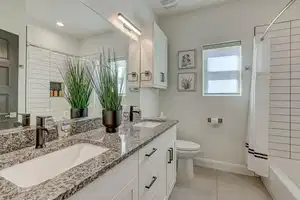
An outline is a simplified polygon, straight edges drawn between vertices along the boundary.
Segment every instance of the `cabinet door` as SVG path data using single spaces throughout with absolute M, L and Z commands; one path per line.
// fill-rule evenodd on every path
M 162 54 L 161 60 L 160 77 L 160 84 L 161 84 L 163 88 L 167 88 L 168 84 L 167 85 L 168 81 L 168 40 L 164 33 L 161 30 L 161 56 Z
M 126 76 L 127 84 L 128 88 L 139 88 L 140 86 L 140 47 L 140 43 L 139 42 L 134 40 L 130 40 L 129 47 L 128 61 L 127 68 L 127 78 Z
M 154 86 L 160 88 L 165 89 L 167 86 L 167 65 L 168 55 L 167 42 L 167 38 L 163 32 L 158 26 L 155 22 L 154 25 L 154 62 L 153 66 L 154 78 Z
M 169 148 L 167 152 L 167 195 L 168 197 L 171 193 L 174 187 L 176 180 L 176 154 L 175 141 L 173 141 Z
M 135 179 L 130 182 L 127 186 L 120 191 L 120 193 L 115 196 L 112 200 L 138 200 L 138 177 L 135 178 Z

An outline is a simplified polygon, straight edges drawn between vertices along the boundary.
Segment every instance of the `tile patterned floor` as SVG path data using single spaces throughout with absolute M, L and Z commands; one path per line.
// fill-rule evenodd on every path
M 272 200 L 272 198 L 259 178 L 246 176 L 224 172 L 216 170 L 197 167 L 196 166 L 195 171 L 196 177 L 190 182 L 177 182 L 169 200 Z

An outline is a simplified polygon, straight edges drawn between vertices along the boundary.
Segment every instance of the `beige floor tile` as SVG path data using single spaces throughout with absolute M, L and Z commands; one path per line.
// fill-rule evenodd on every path
M 217 172 L 214 170 L 203 168 L 197 168 L 199 167 L 195 168 L 195 178 L 191 181 L 187 181 L 177 182 L 175 188 L 172 193 L 170 199 L 171 200 L 217 200 L 217 187 L 216 183 L 217 179 Z
M 269 195 L 260 179 L 259 178 L 246 176 L 224 172 L 222 172 L 210 169 L 198 167 L 195 167 L 195 177 L 192 181 L 186 182 L 177 182 L 175 187 L 171 195 L 170 200 L 272 200 L 271 196 Z
M 194 190 L 189 189 L 185 188 L 181 188 L 175 187 L 171 195 L 169 200 L 217 200 L 217 197 L 216 192 L 206 192 Z
M 259 200 L 272 200 L 271 196 L 270 196 L 265 187 L 259 178 L 229 173 L 223 172 L 218 172 L 217 184 L 218 192 L 218 200 L 254 200 L 252 199 Z
M 230 173 L 226 172 L 219 171 L 217 172 L 218 180 L 221 184 L 223 183 L 229 185 L 238 183 L 238 184 L 243 186 L 246 185 L 255 185 L 264 186 L 260 178 L 252 176 L 247 176 L 239 174 Z

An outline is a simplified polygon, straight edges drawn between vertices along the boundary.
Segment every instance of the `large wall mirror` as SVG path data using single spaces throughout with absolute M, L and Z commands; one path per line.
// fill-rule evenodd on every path
M 22 118 L 23 114 L 30 114 L 30 124 L 35 124 L 35 120 L 36 116 L 44 115 L 51 116 L 56 120 L 66 119 L 70 119 L 70 106 L 64 95 L 64 80 L 61 72 L 65 66 L 68 59 L 73 57 L 85 60 L 99 60 L 101 53 L 109 49 L 115 52 L 119 75 L 122 75 L 125 79 L 122 91 L 124 105 L 134 105 L 139 106 L 139 92 L 136 90 L 130 90 L 126 84 L 127 70 L 129 63 L 128 59 L 129 55 L 130 44 L 136 42 L 130 37 L 119 30 L 103 17 L 83 3 L 78 0 L 26 0 L 26 39 L 25 64 L 21 66 L 18 62 L 19 53 L 18 35 L 11 33 L 0 27 L 0 129 L 6 129 L 21 126 Z M 88 117 L 97 117 L 101 116 L 101 106 L 96 95 L 92 91 L 88 109 Z M 25 83 L 24 87 L 20 82 Z

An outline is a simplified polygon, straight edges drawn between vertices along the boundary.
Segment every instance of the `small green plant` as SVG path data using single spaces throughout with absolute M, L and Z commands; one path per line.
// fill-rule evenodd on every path
M 73 57 L 69 57 L 65 63 L 65 67 L 61 70 L 60 71 L 63 78 L 65 87 L 64 94 L 65 97 L 68 102 L 72 108 L 81 109 L 83 109 L 88 108 L 89 104 L 90 97 L 92 92 L 92 82 L 88 75 L 88 72 L 86 62 L 79 59 L 80 58 Z
M 109 49 L 107 55 L 104 50 L 103 50 L 100 56 L 99 62 L 95 61 L 91 61 L 91 66 L 88 71 L 89 71 L 90 79 L 92 80 L 92 84 L 96 94 L 97 94 L 99 101 L 102 106 L 103 110 L 108 111 L 117 111 L 121 110 L 123 95 L 122 97 L 121 93 L 123 86 L 124 78 L 118 80 L 118 68 L 115 55 L 113 51 L 112 57 Z

